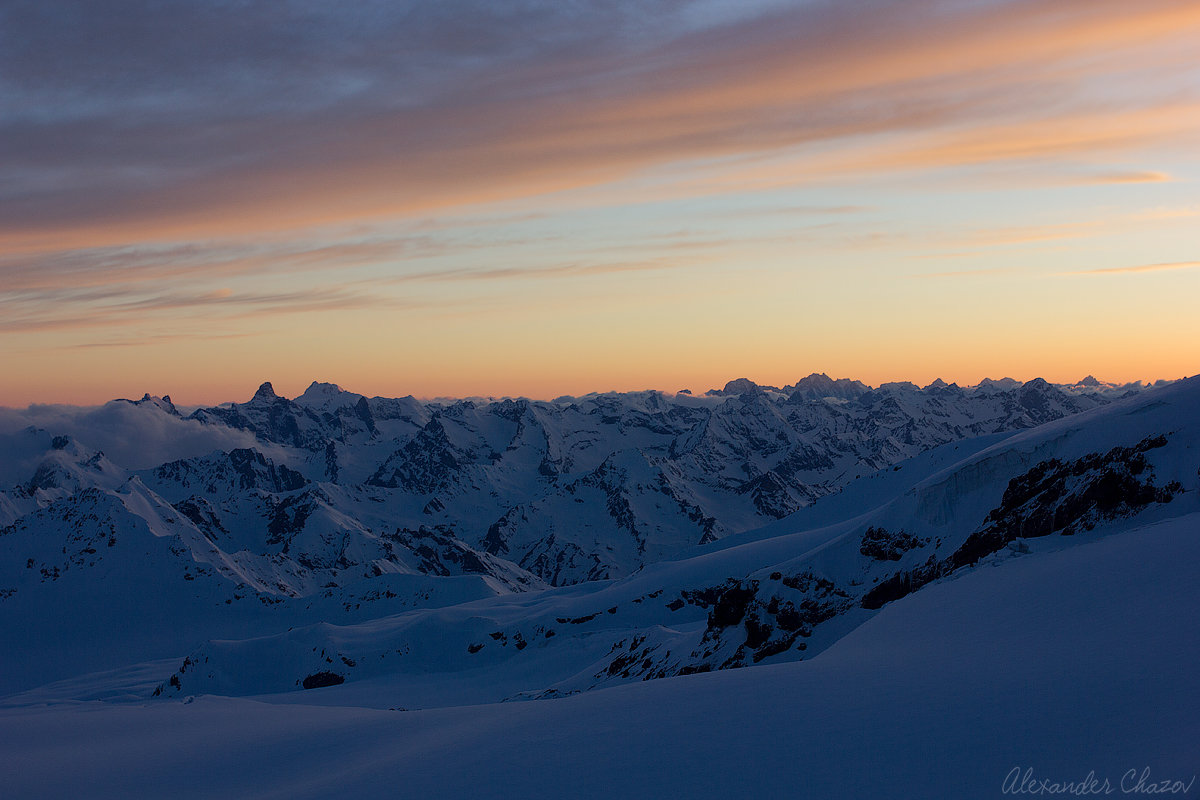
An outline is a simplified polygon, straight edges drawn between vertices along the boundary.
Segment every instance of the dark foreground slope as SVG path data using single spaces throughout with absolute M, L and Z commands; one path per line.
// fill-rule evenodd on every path
M 402 712 L 356 707 L 285 705 L 204 695 L 189 703 L 53 705 L 0 711 L 0 775 L 12 796 L 332 797 L 661 798 L 774 797 L 998 797 L 1027 771 L 1037 781 L 1109 781 L 1115 797 L 1139 786 L 1197 789 L 1200 696 L 1194 677 L 1200 649 L 1194 567 L 1200 558 L 1200 516 L 1191 515 L 1111 534 L 1094 542 L 971 572 L 897 601 L 814 660 L 634 684 L 559 700 Z

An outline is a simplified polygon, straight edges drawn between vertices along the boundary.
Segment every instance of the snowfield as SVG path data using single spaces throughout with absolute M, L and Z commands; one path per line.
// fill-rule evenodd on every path
M 1194 569 L 1200 561 L 1200 514 L 1190 514 L 1077 546 L 979 568 L 895 602 L 811 661 L 685 676 L 601 690 L 563 699 L 409 711 L 290 704 L 206 696 L 184 703 L 59 703 L 0 711 L 0 754 L 6 797 L 481 797 L 674 798 L 741 797 L 999 797 L 1012 768 L 1031 769 L 1039 780 L 1082 781 L 1090 771 L 1118 788 L 1127 771 L 1149 769 L 1153 778 L 1190 781 L 1200 768 L 1200 693 L 1195 678 L 1200 652 L 1200 607 Z

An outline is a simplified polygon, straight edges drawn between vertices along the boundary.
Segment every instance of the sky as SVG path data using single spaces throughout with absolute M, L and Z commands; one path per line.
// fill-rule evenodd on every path
M 194 404 L 247 399 L 264 379 L 288 397 L 321 379 L 370 396 L 553 396 L 612 390 L 706 390 L 739 376 L 782 386 L 815 371 L 859 380 L 976 383 L 983 378 L 1126 381 L 1184 377 L 1200 369 L 1200 4 L 1192 0 L 794 0 L 466 0 L 427 2 L 8 0 L 0 6 L 0 405 L 96 402 L 151 393 Z

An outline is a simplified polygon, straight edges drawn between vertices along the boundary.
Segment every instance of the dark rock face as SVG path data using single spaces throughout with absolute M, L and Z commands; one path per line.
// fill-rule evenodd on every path
M 573 542 L 560 542 L 556 536 L 552 534 L 531 547 L 517 562 L 524 569 L 553 585 L 562 585 L 564 576 L 584 574 L 584 580 L 604 580 L 611 577 L 610 567 L 604 564 L 596 553 L 588 553 Z
M 318 452 L 324 448 L 326 436 L 321 433 L 321 421 L 313 412 L 275 394 L 270 383 L 264 383 L 248 403 L 226 407 L 207 408 L 196 411 L 191 418 L 204 422 L 216 422 L 236 429 L 250 431 L 262 440 Z
M 785 576 L 780 572 L 772 573 L 768 580 L 731 579 L 722 585 L 684 591 L 664 607 L 676 612 L 689 605 L 708 609 L 706 628 L 697 647 L 681 660 L 669 658 L 670 653 L 656 653 L 658 645 L 650 645 L 639 650 L 645 637 L 636 637 L 626 652 L 614 648 L 615 657 L 609 665 L 607 675 L 626 677 L 640 675 L 643 680 L 745 666 L 790 650 L 803 651 L 816 626 L 852 608 L 855 604 L 850 594 L 832 581 L 808 571 Z
M 285 498 L 274 506 L 267 529 L 269 535 L 266 541 L 267 545 L 282 545 L 281 553 L 288 552 L 291 542 L 304 528 L 305 524 L 317 506 L 317 502 L 312 498 L 301 495 Z
M 372 434 L 377 434 L 377 428 L 370 406 L 365 397 L 361 397 L 353 408 L 353 414 L 361 420 L 368 431 Z
M 791 387 L 785 387 L 784 392 L 790 391 L 789 402 L 795 404 L 812 401 L 819 401 L 827 397 L 832 397 L 845 400 L 851 400 L 855 399 L 868 391 L 868 387 L 857 380 L 841 379 L 834 380 L 824 373 L 814 373 L 798 381 Z
M 1070 535 L 1089 530 L 1102 521 L 1133 515 L 1152 503 L 1168 503 L 1183 488 L 1177 481 L 1156 487 L 1144 453 L 1168 443 L 1165 434 L 1147 438 L 1133 446 L 1114 448 L 1105 453 L 1092 453 L 1068 462 L 1053 458 L 1042 462 L 1009 481 L 1000 505 L 989 513 L 980 529 L 970 535 L 956 551 L 941 561 L 932 556 L 924 563 L 883 580 L 864 595 L 860 605 L 867 609 L 876 609 L 960 568 L 970 566 L 1021 538 L 1036 538 L 1053 534 Z
M 305 690 L 338 685 L 344 683 L 345 679 L 343 675 L 327 671 L 321 671 L 307 676 L 303 679 L 302 685 Z
M 388 538 L 412 551 L 420 560 L 420 571 L 426 574 L 446 576 L 457 574 L 492 574 L 492 565 L 486 563 L 487 556 L 473 549 L 454 536 L 450 529 L 443 527 L 432 529 L 422 526 L 418 530 L 400 529 Z
M 709 390 L 708 395 L 740 395 L 760 391 L 759 385 L 750 379 L 744 377 L 731 380 L 726 383 L 723 389 L 719 390 Z M 771 387 L 761 387 L 764 388 L 773 388 Z
M 902 529 L 895 532 L 891 532 L 881 527 L 872 526 L 865 531 L 862 537 L 859 550 L 861 554 L 875 560 L 884 561 L 898 561 L 905 552 L 924 546 L 928 541 L 908 534 Z
M 441 488 L 471 460 L 467 455 L 456 450 L 449 440 L 441 419 L 435 417 L 414 437 L 388 459 L 368 480 L 367 484 L 387 488 L 398 488 L 418 494 L 431 493 Z
M 165 484 L 169 484 L 212 496 L 228 493 L 258 490 L 275 493 L 290 492 L 305 487 L 309 482 L 302 474 L 284 465 L 277 464 L 257 450 L 243 448 L 207 457 L 172 461 L 155 468 L 151 473 L 152 480 Z
M 932 555 L 927 562 L 913 569 L 899 572 L 883 580 L 865 593 L 860 603 L 864 609 L 873 610 L 878 609 L 887 603 L 903 597 L 950 571 L 944 562 L 939 562 Z
M 709 614 L 708 624 L 710 628 L 723 628 L 736 625 L 742 621 L 745 616 L 748 605 L 755 598 L 758 587 L 756 581 L 746 586 L 735 585 L 722 592 Z
M 27 493 L 31 495 L 39 490 L 51 489 L 58 488 L 60 483 L 59 476 L 60 470 L 58 466 L 49 462 L 43 462 L 37 469 L 27 485 L 24 488 Z
M 229 464 L 238 478 L 240 490 L 259 488 L 274 492 L 287 492 L 302 488 L 309 482 L 298 472 L 283 465 L 276 465 L 256 450 L 248 449 L 238 449 L 229 452 Z
M 1001 505 L 988 514 L 984 529 L 972 535 L 950 559 L 955 567 L 971 564 L 1018 538 L 1033 538 L 1058 533 L 1069 535 L 1092 528 L 1100 521 L 1129 515 L 1154 502 L 1169 502 L 1182 487 L 1176 484 L 1156 488 L 1144 454 L 1167 443 L 1166 436 L 1149 437 L 1133 447 L 1116 447 L 1104 454 L 1094 453 L 1067 463 L 1054 459 L 1041 462 L 1024 474 L 1011 480 L 1004 493 Z
M 803 504 L 797 500 L 789 490 L 789 486 L 773 471 L 768 471 L 748 481 L 738 489 L 738 493 L 750 495 L 758 512 L 767 518 L 780 519 L 801 508 Z
M 194 496 L 174 504 L 174 508 L 199 528 L 209 539 L 214 541 L 223 538 L 228 532 L 223 525 L 217 512 L 206 498 Z

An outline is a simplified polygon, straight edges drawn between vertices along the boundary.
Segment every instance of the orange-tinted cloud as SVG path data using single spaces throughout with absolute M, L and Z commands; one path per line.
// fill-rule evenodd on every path
M 1080 183 L 1097 184 L 1159 183 L 1172 181 L 1173 177 L 1166 173 L 1158 171 L 1127 171 L 1125 172 L 1110 172 L 1088 176 L 1080 179 Z
M 969 6 L 916 0 L 873 6 L 868 14 L 855 5 L 803 5 L 769 17 L 664 38 L 647 51 L 580 48 L 574 59 L 557 52 L 505 65 L 503 70 L 435 75 L 438 91 L 409 103 L 353 96 L 319 108 L 246 110 L 238 120 L 221 120 L 208 141 L 204 121 L 173 118 L 168 108 L 144 125 L 128 118 L 59 126 L 63 164 L 76 164 L 79 183 L 59 190 L 35 184 L 8 202 L 9 212 L 0 223 L 0 245 L 28 247 L 54 240 L 76 247 L 140 240 L 252 233 L 500 200 L 607 182 L 659 165 L 887 134 L 946 132 L 930 145 L 878 142 L 874 151 L 825 168 L 824 173 L 1073 157 L 1117 150 L 1185 129 L 1195 133 L 1196 107 L 1185 103 L 1157 118 L 1149 111 L 1128 119 L 1127 102 L 1097 98 L 1048 119 L 1043 107 L 1061 107 L 1082 79 L 1135 69 L 1149 70 L 1181 58 L 1179 45 L 1200 35 L 1200 5 L 1176 0 L 1072 0 L 1050 4 L 1030 0 Z M 171 168 L 137 170 L 139 144 L 152 149 L 156 154 L 175 146 L 179 155 Z M 374 77 L 382 81 L 398 66 L 389 61 Z M 125 169 L 103 169 L 116 158 Z M 51 157 L 39 144 L 40 163 Z M 369 52 L 360 68 L 372 70 Z
M 0 332 L 22 332 L 56 330 L 97 329 L 143 324 L 160 314 L 169 313 L 176 319 L 180 313 L 201 312 L 211 319 L 225 323 L 241 318 L 262 319 L 272 315 L 351 310 L 379 307 L 398 309 L 418 307 L 417 303 L 379 294 L 328 288 L 268 293 L 258 292 L 235 293 L 227 289 L 203 292 L 144 295 L 135 288 L 123 287 L 99 292 L 46 291 L 0 296 L 0 310 L 5 311 L 0 321 Z
M 1200 261 L 1160 263 L 1123 267 L 1095 269 L 1069 273 L 1073 275 L 1111 275 L 1134 274 L 1181 270 L 1200 269 Z

